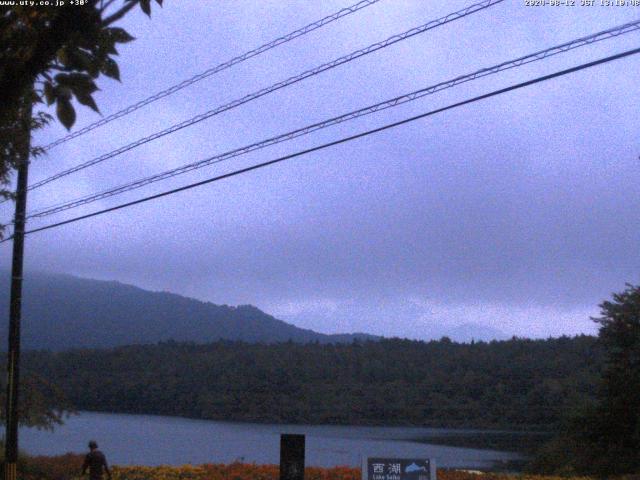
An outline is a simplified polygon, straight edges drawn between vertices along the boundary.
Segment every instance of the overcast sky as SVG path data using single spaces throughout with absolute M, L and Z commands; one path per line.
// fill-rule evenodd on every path
M 253 304 L 280 318 L 321 332 L 362 332 L 427 339 L 469 322 L 514 335 L 538 337 L 596 331 L 588 316 L 598 314 L 598 304 L 629 283 L 640 283 L 640 121 L 640 55 L 496 97 L 277 165 L 124 210 L 30 236 L 26 244 L 26 268 L 132 283 L 144 288 L 169 291 L 220 304 Z M 523 0 L 508 1 L 415 37 L 235 109 L 29 193 L 29 208 L 43 207 L 219 153 L 485 67 L 640 18 L 640 7 L 563 7 L 528 7 Z M 121 83 L 103 79 L 96 99 L 103 114 L 109 114 L 243 52 L 349 5 L 352 1 L 238 1 L 166 0 L 163 9 L 154 8 L 151 21 L 137 10 L 122 23 L 138 40 L 120 48 Z M 35 181 L 320 64 L 471 4 L 467 1 L 383 1 L 214 76 L 55 149 L 31 165 L 30 181 Z M 420 100 L 91 205 L 31 223 L 32 228 L 189 183 L 408 117 L 501 87 L 639 46 L 640 33 L 633 33 L 457 87 Z M 57 124 L 38 134 L 35 141 L 44 144 L 66 134 Z M 100 118 L 96 113 L 80 109 L 76 129 Z M 10 265 L 9 243 L 1 247 L 3 265 Z M 11 217 L 6 204 L 0 213 Z

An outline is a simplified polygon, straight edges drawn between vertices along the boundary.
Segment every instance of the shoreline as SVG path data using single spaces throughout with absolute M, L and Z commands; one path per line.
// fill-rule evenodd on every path
M 275 422 L 270 420 L 258 421 L 235 420 L 164 414 L 160 413 L 133 412 L 81 409 L 69 412 L 65 418 L 84 413 L 109 415 L 144 416 L 159 418 L 172 418 L 190 421 L 197 421 L 214 422 L 222 424 L 239 425 L 274 426 L 313 427 L 347 427 L 401 429 L 415 429 L 439 431 L 456 431 L 456 433 L 473 435 L 478 434 L 497 435 L 532 436 L 554 435 L 552 430 L 529 430 L 512 427 L 476 427 L 423 425 L 412 423 L 397 423 L 391 424 L 379 422 L 331 423 L 305 423 Z M 420 441 L 419 437 L 413 441 Z

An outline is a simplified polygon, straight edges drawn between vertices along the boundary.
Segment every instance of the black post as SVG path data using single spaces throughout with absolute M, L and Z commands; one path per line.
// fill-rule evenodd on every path
M 280 480 L 304 480 L 305 455 L 305 436 L 296 434 L 281 434 L 280 451 Z
M 19 374 L 21 307 L 25 220 L 26 208 L 30 143 L 31 104 L 29 98 L 25 117 L 23 117 L 25 132 L 24 144 L 21 149 L 18 167 L 14 224 L 12 270 L 10 301 L 10 311 L 8 345 L 7 374 L 6 421 L 5 448 L 5 480 L 16 480 L 17 476 L 16 468 L 18 453 L 18 425 L 19 419 L 18 410 Z

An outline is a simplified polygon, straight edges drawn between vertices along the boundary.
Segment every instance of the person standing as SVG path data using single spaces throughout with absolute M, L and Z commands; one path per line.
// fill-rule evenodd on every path
M 111 480 L 111 473 L 108 467 L 105 455 L 99 450 L 97 444 L 93 439 L 88 444 L 90 451 L 86 456 L 82 468 L 82 475 L 85 475 L 87 469 L 89 469 L 89 474 L 90 480 L 102 480 L 103 467 L 107 475 L 109 480 Z

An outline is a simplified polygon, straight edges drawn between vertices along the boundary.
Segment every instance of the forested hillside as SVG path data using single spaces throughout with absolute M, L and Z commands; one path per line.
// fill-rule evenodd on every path
M 516 339 L 502 342 L 458 344 L 445 340 L 429 343 L 396 339 L 352 344 L 305 344 L 283 343 L 270 345 L 224 342 L 201 345 L 167 342 L 156 345 L 123 347 L 107 350 L 79 350 L 59 353 L 31 352 L 25 355 L 25 369 L 47 377 L 60 386 L 77 409 L 100 411 L 173 415 L 210 419 L 262 422 L 275 422 L 410 425 L 442 427 L 515 428 L 533 430 L 553 429 L 566 409 L 578 404 L 593 393 L 595 380 L 600 367 L 601 355 L 593 337 L 581 336 L 574 338 L 531 340 Z
M 80 278 L 66 275 L 31 272 L 25 275 L 23 301 L 22 344 L 23 349 L 63 350 L 73 348 L 103 348 L 134 344 L 154 344 L 160 341 L 172 340 L 204 343 L 222 339 L 252 342 L 281 342 L 291 340 L 297 342 L 349 342 L 356 338 L 376 338 L 365 334 L 347 334 L 327 335 L 294 326 L 272 316 L 251 305 L 238 306 L 218 305 L 166 292 L 152 292 L 127 284 Z M 0 312 L 9 315 L 9 275 L 0 275 Z M 0 323 L 0 345 L 6 346 L 8 321 L 6 317 Z

